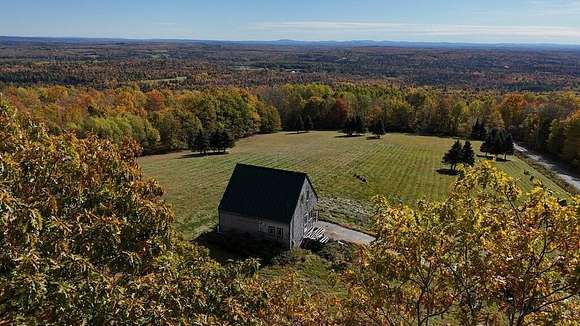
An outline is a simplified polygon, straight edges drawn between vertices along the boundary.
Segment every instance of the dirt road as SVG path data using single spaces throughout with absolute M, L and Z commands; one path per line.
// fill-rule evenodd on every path
M 549 169 L 555 173 L 559 177 L 580 191 L 580 178 L 575 175 L 557 163 L 544 157 L 529 151 L 525 148 L 516 144 L 515 145 L 515 149 L 521 152 L 528 157 L 539 164 Z
M 371 236 L 364 233 L 343 227 L 339 225 L 327 222 L 322 221 L 318 221 L 316 225 L 325 229 L 325 234 L 331 239 L 336 240 L 340 240 L 360 244 L 369 244 L 376 239 Z

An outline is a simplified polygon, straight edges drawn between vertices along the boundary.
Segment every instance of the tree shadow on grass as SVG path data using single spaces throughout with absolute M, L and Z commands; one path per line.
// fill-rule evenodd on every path
M 365 136 L 362 134 L 353 135 L 355 134 L 351 135 L 338 135 L 334 137 L 337 138 L 355 138 Z
M 366 140 L 379 140 L 382 138 L 375 136 L 368 136 L 367 135 Z
M 284 133 L 287 135 L 298 135 L 310 133 L 310 131 L 302 131 L 300 132 L 290 132 Z
M 443 175 L 447 175 L 454 176 L 459 175 L 459 171 L 455 170 L 452 170 L 448 168 L 441 168 L 436 170 L 439 174 Z
M 178 159 L 197 158 L 208 156 L 217 156 L 226 155 L 230 153 L 228 152 L 209 152 L 204 154 L 202 153 L 192 153 L 183 155 Z
M 489 156 L 478 154 L 477 157 L 480 158 L 490 160 L 494 160 L 494 158 L 496 162 L 510 162 L 510 160 L 509 159 L 505 159 L 500 157 L 495 158 L 494 156 Z
M 221 263 L 225 263 L 242 260 L 250 258 L 255 258 L 260 260 L 263 265 L 269 265 L 273 264 L 273 260 L 285 251 L 279 244 L 271 241 L 252 239 L 249 235 L 241 234 L 219 234 L 215 229 L 201 235 L 192 241 L 197 244 L 206 247 L 209 251 L 210 257 Z

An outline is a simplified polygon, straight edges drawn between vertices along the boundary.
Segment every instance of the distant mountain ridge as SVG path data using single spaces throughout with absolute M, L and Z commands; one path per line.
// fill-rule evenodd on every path
M 4 45 L 29 43 L 31 44 L 40 43 L 48 44 L 52 43 L 83 44 L 108 43 L 149 43 L 156 42 L 160 43 L 201 44 L 235 44 L 283 46 L 317 46 L 340 47 L 398 47 L 421 48 L 462 48 L 487 49 L 510 48 L 556 50 L 580 50 L 580 44 L 532 43 L 500 43 L 430 42 L 398 41 L 352 40 L 348 41 L 305 41 L 286 39 L 267 41 L 247 41 L 213 40 L 163 39 L 99 38 L 73 37 L 32 37 L 10 36 L 0 36 L 0 44 L 6 44 Z

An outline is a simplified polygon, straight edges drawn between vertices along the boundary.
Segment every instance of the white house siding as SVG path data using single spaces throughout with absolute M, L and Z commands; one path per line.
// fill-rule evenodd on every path
M 231 233 L 246 234 L 252 237 L 271 240 L 282 244 L 284 248 L 290 248 L 290 228 L 288 224 L 252 217 L 246 217 L 232 212 L 220 211 L 219 214 L 219 233 Z M 270 227 L 274 227 L 274 235 L 268 232 Z M 277 235 L 280 228 L 282 231 L 282 236 Z
M 309 181 L 305 180 L 293 217 L 292 223 L 291 223 L 293 232 L 292 233 L 292 238 L 291 247 L 297 247 L 301 245 L 304 235 L 306 213 L 312 214 L 315 207 L 317 203 L 317 199 L 314 191 Z

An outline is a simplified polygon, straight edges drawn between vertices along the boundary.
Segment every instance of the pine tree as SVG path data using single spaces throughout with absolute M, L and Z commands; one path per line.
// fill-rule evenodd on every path
M 304 126 L 304 122 L 301 116 L 298 116 L 295 123 L 295 127 L 294 128 L 297 133 L 299 133 L 305 129 Z
M 444 155 L 442 162 L 451 166 L 451 171 L 455 172 L 455 169 L 456 165 L 462 162 L 462 147 L 460 142 L 456 141 L 452 146 L 450 150 Z
M 190 146 L 192 150 L 197 151 L 201 154 L 205 154 L 210 147 L 210 140 L 207 134 L 201 130 L 200 130 L 195 137 L 193 141 L 193 146 Z
M 476 140 L 483 140 L 486 138 L 487 134 L 484 122 L 480 122 L 478 118 L 473 126 L 471 134 L 471 139 Z
M 480 151 L 485 153 L 487 158 L 488 154 L 494 154 L 497 152 L 498 136 L 498 130 L 494 128 L 488 133 L 487 134 L 484 141 L 481 145 L 480 147 Z
M 223 129 L 221 130 L 217 130 L 212 133 L 210 139 L 210 145 L 211 149 L 215 152 L 221 152 L 226 153 L 227 149 L 235 146 L 235 139 L 229 131 Z
M 304 127 L 306 132 L 308 132 L 314 129 L 314 125 L 312 120 L 310 116 L 308 114 L 306 117 L 305 123 L 305 127 Z
M 497 156 L 503 154 L 505 160 L 507 157 L 507 155 L 513 155 L 515 149 L 512 135 L 504 129 L 500 129 L 494 128 L 488 134 L 485 140 L 482 144 L 480 150 L 483 152 L 488 153 L 493 154 L 497 160 Z
M 347 118 L 347 119 L 345 122 L 342 132 L 347 135 L 350 136 L 352 136 L 355 131 L 355 122 L 353 118 Z
M 474 166 L 475 162 L 475 157 L 473 149 L 471 143 L 467 140 L 464 145 L 462 150 L 461 161 L 464 165 Z
M 372 131 L 372 132 L 376 137 L 380 139 L 382 135 L 386 134 L 385 133 L 385 129 L 384 124 L 382 119 L 377 119 L 377 120 L 373 126 Z
M 212 151 L 216 152 L 220 150 L 222 141 L 221 140 L 222 134 L 220 130 L 216 130 L 211 134 L 210 139 L 210 147 Z
M 503 136 L 501 139 L 501 151 L 504 155 L 504 160 L 508 159 L 507 158 L 507 155 L 513 155 L 515 151 L 515 148 L 512 135 L 508 132 L 504 130 L 503 132 Z
M 221 133 L 221 146 L 224 153 L 226 152 L 228 148 L 233 148 L 235 145 L 235 139 L 232 134 L 228 131 L 227 130 L 223 130 Z
M 354 128 L 356 133 L 359 134 L 364 134 L 365 132 L 365 128 L 364 123 L 361 117 L 357 115 L 355 118 L 354 123 Z

